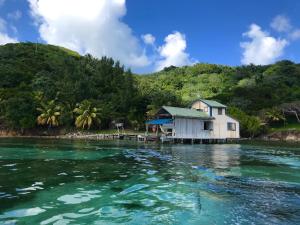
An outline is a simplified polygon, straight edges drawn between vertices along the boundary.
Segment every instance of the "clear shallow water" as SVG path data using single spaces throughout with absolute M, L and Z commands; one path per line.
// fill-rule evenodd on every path
M 243 145 L 167 145 L 161 146 L 119 142 L 81 142 L 45 140 L 0 139 L 0 224 L 165 224 L 300 224 L 300 150 L 296 148 L 266 147 Z

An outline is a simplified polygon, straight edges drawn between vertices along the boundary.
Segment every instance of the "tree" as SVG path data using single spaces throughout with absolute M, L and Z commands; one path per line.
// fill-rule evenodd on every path
M 26 92 L 14 92 L 12 97 L 11 97 L 7 99 L 3 99 L 0 106 L 1 108 L 0 112 L 1 112 L 0 118 L 2 118 L 4 125 L 8 128 L 19 129 L 23 132 L 24 129 L 31 128 L 35 126 L 35 108 L 36 108 L 34 100 L 30 93 Z
M 76 104 L 88 99 L 95 105 L 101 109 L 101 128 L 108 128 L 112 121 L 122 121 L 126 125 L 135 126 L 136 122 L 143 125 L 147 111 L 150 116 L 163 105 L 180 106 L 186 107 L 197 98 L 207 98 L 219 101 L 225 104 L 237 107 L 247 114 L 242 114 L 243 119 L 253 116 L 265 109 L 279 108 L 288 119 L 295 117 L 300 123 L 300 109 L 299 105 L 300 93 L 300 65 L 286 60 L 270 65 L 263 66 L 253 65 L 235 67 L 210 64 L 198 64 L 181 67 L 171 67 L 156 73 L 141 76 L 133 74 L 118 62 L 106 57 L 99 59 L 90 55 L 84 56 L 60 47 L 33 43 L 17 43 L 0 46 L 0 126 L 6 129 L 34 128 L 37 124 L 37 103 L 41 102 L 40 98 L 49 100 L 58 98 L 63 107 L 60 116 L 56 116 L 60 124 L 74 126 L 74 109 Z M 245 122 L 242 132 L 244 136 L 251 136 Z M 277 120 L 273 116 L 269 115 L 270 120 Z
M 283 113 L 279 108 L 274 107 L 272 108 L 267 110 L 264 114 L 264 116 L 266 120 L 266 122 L 270 123 L 274 122 L 283 121 L 285 120 L 285 117 Z
M 292 115 L 296 117 L 298 123 L 300 123 L 300 101 L 294 101 L 296 102 L 286 103 L 282 104 L 280 107 L 280 108 L 283 112 L 283 114 Z
M 244 122 L 244 124 L 248 133 L 249 133 L 250 137 L 253 138 L 260 133 L 263 123 L 262 122 L 258 117 L 252 116 L 247 116 Z
M 234 107 L 230 107 L 228 111 L 229 111 L 229 114 L 239 121 L 241 129 L 241 133 L 245 136 L 251 137 L 252 138 L 259 134 L 261 132 L 263 125 L 262 121 L 259 118 L 259 117 L 247 115 L 247 114 L 238 108 Z
M 98 108 L 92 107 L 91 101 L 85 100 L 78 104 L 77 105 L 73 112 L 78 115 L 77 116 L 75 120 L 75 125 L 77 128 L 86 129 L 84 128 L 90 129 L 93 123 L 98 124 L 100 123 L 99 115 L 100 116 Z
M 52 100 L 47 103 L 48 104 L 41 103 L 41 107 L 36 109 L 41 113 L 37 118 L 37 123 L 40 125 L 48 125 L 49 127 L 49 128 L 61 125 L 59 120 L 61 115 L 62 107 L 56 104 L 55 100 Z

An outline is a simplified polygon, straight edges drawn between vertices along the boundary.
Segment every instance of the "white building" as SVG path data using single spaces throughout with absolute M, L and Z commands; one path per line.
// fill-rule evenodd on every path
M 156 134 L 158 134 L 159 129 L 162 133 L 162 136 L 171 139 L 211 140 L 222 140 L 240 138 L 239 126 L 239 122 L 232 118 L 226 115 L 226 106 L 215 101 L 199 99 L 201 100 L 194 101 L 191 108 L 183 108 L 164 106 L 157 112 L 156 117 L 157 119 L 146 122 L 147 130 L 148 130 L 149 125 L 155 128 Z

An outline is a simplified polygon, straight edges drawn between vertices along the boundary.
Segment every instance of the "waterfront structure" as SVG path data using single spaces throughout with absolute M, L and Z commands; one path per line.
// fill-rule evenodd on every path
M 218 102 L 210 100 L 199 99 L 193 102 L 190 108 L 183 108 L 167 106 L 163 106 L 156 114 L 154 119 L 146 122 L 147 135 L 150 127 L 151 127 L 153 132 L 162 139 L 169 140 L 187 140 L 198 141 L 217 142 L 240 138 L 239 125 L 238 121 L 226 115 L 226 106 Z

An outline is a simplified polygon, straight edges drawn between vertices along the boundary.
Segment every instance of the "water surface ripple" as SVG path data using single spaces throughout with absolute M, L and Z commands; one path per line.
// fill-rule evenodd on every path
M 150 145 L 122 142 L 98 142 L 16 139 L 0 139 L 0 224 L 149 224 L 300 224 L 300 150 L 296 148 L 243 145 L 234 144 L 222 145 Z

